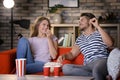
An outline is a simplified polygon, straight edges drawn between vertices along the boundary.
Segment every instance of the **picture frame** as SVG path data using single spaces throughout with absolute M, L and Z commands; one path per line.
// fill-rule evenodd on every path
M 66 8 L 78 8 L 79 6 L 79 0 L 48 0 L 48 7 L 50 8 L 55 6 L 56 5 L 62 5 Z

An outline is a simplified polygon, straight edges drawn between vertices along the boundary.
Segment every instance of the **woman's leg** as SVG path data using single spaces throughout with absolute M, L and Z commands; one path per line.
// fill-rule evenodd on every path
M 31 73 L 42 72 L 43 71 L 43 67 L 45 63 L 44 62 L 36 61 L 38 62 L 34 61 L 31 51 L 29 41 L 25 38 L 23 37 L 19 39 L 17 50 L 17 59 L 22 58 L 26 58 L 27 62 L 26 67 L 26 73 Z
M 107 68 L 107 59 L 103 58 L 101 58 L 99 59 L 94 62 L 93 71 L 93 76 L 95 79 L 96 80 L 106 80 L 106 76 L 108 75 Z
M 43 67 L 45 63 L 44 62 L 36 61 L 38 62 L 34 61 L 36 62 L 28 64 L 26 66 L 26 72 L 30 74 L 30 73 L 43 72 Z
M 29 42 L 26 38 L 22 37 L 23 38 L 20 38 L 18 43 L 17 50 L 17 59 L 22 58 L 26 58 L 27 62 L 26 60 L 27 64 L 32 63 L 34 63 L 33 57 L 31 51 Z

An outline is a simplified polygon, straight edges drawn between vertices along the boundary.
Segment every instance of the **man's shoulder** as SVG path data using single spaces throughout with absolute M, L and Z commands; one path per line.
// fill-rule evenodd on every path
M 82 34 L 78 36 L 77 39 L 79 39 L 83 38 L 83 34 Z

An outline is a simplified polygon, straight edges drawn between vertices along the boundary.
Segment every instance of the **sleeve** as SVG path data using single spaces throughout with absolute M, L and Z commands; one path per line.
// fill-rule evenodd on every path
M 59 40 L 58 39 L 54 34 L 52 37 L 53 41 Z
M 78 43 L 79 38 L 80 37 L 78 37 L 75 42 L 75 45 L 79 45 L 79 41 Z

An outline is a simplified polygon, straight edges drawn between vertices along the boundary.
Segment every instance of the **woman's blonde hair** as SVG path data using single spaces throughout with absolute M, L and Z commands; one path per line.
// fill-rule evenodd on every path
M 35 21 L 32 27 L 33 27 L 33 31 L 31 35 L 31 37 L 35 37 L 38 36 L 38 30 L 40 29 L 38 29 L 41 22 L 44 20 L 48 21 L 48 25 L 50 30 L 51 26 L 49 19 L 45 17 L 38 17 Z

